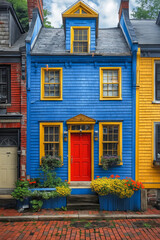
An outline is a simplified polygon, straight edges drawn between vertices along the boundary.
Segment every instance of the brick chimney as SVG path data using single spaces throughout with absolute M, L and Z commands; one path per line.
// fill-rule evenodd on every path
M 44 17 L 43 19 L 43 0 L 27 0 L 28 5 L 28 9 L 29 23 L 32 21 L 33 11 L 34 8 L 38 8 L 41 18 L 42 22 L 43 22 Z
M 119 20 L 120 22 L 122 11 L 123 9 L 127 9 L 128 11 L 128 15 L 129 13 L 129 0 L 121 0 L 119 11 Z

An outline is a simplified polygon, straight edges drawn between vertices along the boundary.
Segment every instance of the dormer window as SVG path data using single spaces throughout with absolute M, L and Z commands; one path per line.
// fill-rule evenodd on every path
M 72 27 L 71 30 L 71 53 L 86 53 L 90 52 L 90 27 Z

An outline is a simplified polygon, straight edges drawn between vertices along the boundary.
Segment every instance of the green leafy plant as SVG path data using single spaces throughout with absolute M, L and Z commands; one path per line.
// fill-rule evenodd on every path
M 119 156 L 111 156 L 107 155 L 109 156 L 102 156 L 101 161 L 102 167 L 104 170 L 108 170 L 109 167 L 113 167 L 119 164 L 120 164 L 121 161 Z
M 47 170 L 55 170 L 55 168 L 63 167 L 62 166 L 62 164 L 61 157 L 45 156 L 46 157 L 42 157 L 41 162 L 41 168 Z
M 143 225 L 144 227 L 150 229 L 152 226 L 148 223 L 144 222 Z
M 40 203 L 42 202 L 43 203 L 43 200 L 47 200 L 53 198 L 60 197 L 64 197 L 70 195 L 71 191 L 72 190 L 67 187 L 63 186 L 61 187 L 62 186 L 58 187 L 57 187 L 55 191 L 38 191 L 36 190 L 30 194 L 31 199 L 30 202 L 32 206 L 34 212 L 35 211 L 39 211 L 41 208 L 43 204 L 42 205 Z
M 29 189 L 29 182 L 27 181 L 18 180 L 16 183 L 16 188 L 14 190 L 11 194 L 14 199 L 22 201 L 26 198 L 30 196 L 31 192 Z
M 37 188 L 41 186 L 40 179 L 41 178 L 32 178 L 31 180 L 30 178 L 29 184 L 29 188 Z
M 67 207 L 63 207 L 63 206 L 60 208 L 55 208 L 56 211 L 67 211 Z
M 40 200 L 34 199 L 30 201 L 30 202 L 32 206 L 33 211 L 35 212 L 39 211 L 42 207 L 43 203 L 43 200 Z
M 40 186 L 47 188 L 55 188 L 53 187 L 64 185 L 61 178 L 57 177 L 56 176 L 55 168 L 63 167 L 62 166 L 62 162 L 60 157 L 46 156 L 47 157 L 42 157 L 41 161 L 41 165 L 40 168 L 41 172 L 40 173 L 43 184 Z

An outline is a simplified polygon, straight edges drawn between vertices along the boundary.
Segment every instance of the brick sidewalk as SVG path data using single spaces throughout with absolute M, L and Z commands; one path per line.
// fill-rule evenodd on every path
M 46 210 L 42 209 L 41 211 L 34 213 L 30 211 L 26 211 L 23 213 L 19 213 L 17 210 L 13 209 L 8 209 L 0 208 L 0 216 L 30 216 L 35 215 L 33 216 L 40 215 L 63 215 L 80 214 L 78 213 L 89 215 L 98 215 L 101 213 L 103 213 L 107 215 L 111 215 L 115 214 L 116 215 L 121 214 L 130 215 L 134 214 L 143 215 L 155 215 L 160 214 L 160 210 L 158 210 L 152 207 L 149 207 L 147 211 L 143 212 L 139 212 L 123 211 L 124 212 L 118 211 L 90 211 L 86 210 L 72 211 L 64 211 Z
M 32 221 L 28 222 L 0 223 L 0 240 L 8 240 L 10 239 L 15 240 L 21 239 L 26 240 L 50 239 L 57 240 L 111 240 L 118 240 L 122 239 L 124 240 L 128 239 L 143 240 L 160 240 L 160 219 L 152 220 L 145 219 L 139 220 L 129 220 L 125 220 L 95 221 L 79 221 L 75 220 L 69 221 L 48 221 L 34 222 Z

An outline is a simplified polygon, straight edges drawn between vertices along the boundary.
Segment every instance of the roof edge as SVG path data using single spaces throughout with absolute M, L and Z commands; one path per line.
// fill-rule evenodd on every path
M 128 10 L 124 9 L 123 8 L 122 13 L 124 17 L 124 19 L 126 26 L 126 27 L 128 31 L 128 33 L 133 44 L 137 44 L 138 43 L 138 39 L 137 38 L 132 24 L 129 18 Z
M 43 28 L 43 23 L 40 16 L 38 8 L 34 8 L 33 11 L 33 15 L 32 20 L 28 33 L 25 41 L 28 42 L 30 42 L 32 38 L 32 36 L 34 29 L 37 18 L 37 15 L 39 15 L 42 25 Z

